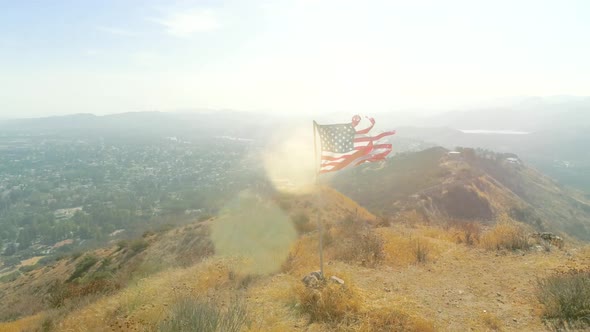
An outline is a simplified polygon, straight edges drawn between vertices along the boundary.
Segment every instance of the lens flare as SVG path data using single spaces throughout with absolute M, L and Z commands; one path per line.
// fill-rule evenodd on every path
M 223 210 L 220 217 L 212 226 L 211 236 L 217 255 L 243 258 L 243 265 L 234 267 L 243 272 L 253 274 L 263 274 L 277 272 L 287 257 L 291 246 L 297 237 L 297 233 L 289 217 L 272 201 L 264 198 L 250 191 L 243 191 Z

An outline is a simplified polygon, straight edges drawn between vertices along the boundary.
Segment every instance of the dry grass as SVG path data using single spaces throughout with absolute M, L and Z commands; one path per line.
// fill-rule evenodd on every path
M 303 276 L 319 267 L 317 231 L 302 235 L 293 245 L 288 260 L 283 264 L 282 273 L 253 277 L 240 268 L 243 261 L 236 259 L 210 258 L 190 266 L 182 264 L 182 268 L 166 265 L 161 272 L 130 280 L 129 286 L 110 295 L 80 303 L 71 312 L 47 313 L 28 323 L 24 320 L 14 322 L 13 326 L 25 326 L 31 331 L 42 328 L 43 322 L 50 321 L 56 331 L 134 331 L 154 331 L 163 328 L 172 318 L 181 323 L 204 316 L 191 310 L 196 306 L 185 299 L 198 299 L 198 305 L 208 316 L 223 315 L 236 293 L 245 300 L 249 319 L 242 327 L 242 331 L 422 331 L 447 330 L 451 331 L 478 330 L 543 330 L 541 318 L 531 313 L 541 306 L 530 299 L 537 274 L 570 263 L 588 267 L 590 259 L 581 260 L 577 257 L 590 257 L 590 251 L 572 251 L 566 263 L 564 252 L 534 253 L 527 255 L 501 255 L 458 243 L 483 247 L 483 232 L 478 243 L 476 234 L 480 231 L 453 226 L 444 228 L 424 225 L 419 214 L 408 212 L 404 223 L 393 222 L 389 227 L 376 228 L 363 226 L 353 235 L 344 233 L 360 225 L 350 225 L 345 229 L 335 222 L 354 212 L 354 204 L 342 201 L 341 206 L 322 215 L 333 244 L 326 243 L 325 254 L 326 275 L 336 274 L 345 280 L 345 287 L 332 283 L 317 289 L 306 289 L 300 281 Z M 375 237 L 368 242 L 381 244 L 383 260 L 370 269 L 357 265 L 363 258 L 336 259 L 342 248 L 339 244 L 343 238 L 356 236 L 367 230 Z M 165 246 L 153 242 L 141 254 L 167 261 L 181 253 L 188 256 L 195 251 L 175 247 L 184 240 L 171 232 Z M 503 234 L 521 234 L 512 227 L 520 224 L 505 222 L 488 231 L 488 241 L 504 238 Z M 65 279 L 72 274 L 77 264 L 73 261 L 63 275 Z M 291 213 L 297 213 L 299 207 L 306 204 L 293 202 Z M 482 314 L 483 310 L 494 307 L 494 314 Z M 95 264 L 86 274 L 93 274 L 100 264 Z M 187 248 L 202 248 L 188 243 Z M 10 331 L 3 324 L 0 329 Z M 180 330 L 176 326 L 167 330 Z
M 378 232 L 383 240 L 383 247 L 385 264 L 393 266 L 402 267 L 419 263 L 424 263 L 437 257 L 444 248 L 446 244 L 450 245 L 450 235 L 444 234 L 443 230 L 429 230 L 426 228 L 421 228 L 417 230 L 410 230 L 400 227 L 396 228 L 391 228 L 379 229 Z M 426 234 L 431 236 L 423 235 Z
M 400 213 L 399 213 L 397 217 L 393 219 L 393 223 L 398 224 L 403 224 L 409 226 L 413 226 L 415 227 L 419 225 L 424 225 L 427 221 L 423 215 L 419 213 L 415 210 L 407 210 Z
M 334 233 L 331 237 L 337 239 L 332 241 L 334 245 L 332 252 L 334 258 L 345 262 L 356 263 L 360 263 L 364 266 L 374 267 L 380 264 L 384 259 L 383 240 L 373 229 L 369 224 L 350 216 L 335 227 Z
M 357 316 L 360 310 L 362 301 L 357 289 L 348 281 L 345 285 L 341 285 L 328 281 L 320 287 L 316 288 L 309 288 L 300 283 L 295 288 L 300 307 L 301 312 L 309 316 L 310 322 L 333 323 L 331 324 L 345 323 Z
M 242 287 L 243 279 L 239 273 L 232 272 L 234 267 L 239 267 L 240 262 L 228 259 L 209 259 L 190 268 L 168 270 L 145 279 L 138 280 L 135 284 L 110 297 L 103 298 L 71 312 L 58 326 L 58 330 L 81 331 L 104 328 L 105 324 L 115 331 L 127 331 L 137 328 L 142 330 L 146 328 L 155 329 L 163 319 L 169 315 L 169 311 L 173 304 L 188 296 L 206 295 L 215 292 L 220 296 L 229 292 L 235 292 Z
M 316 234 L 311 234 L 311 235 L 302 237 L 294 243 L 287 258 L 283 264 L 282 263 L 281 271 L 294 275 L 303 275 L 312 271 L 316 270 L 319 265 L 319 259 L 318 255 L 319 241 Z
M 165 332 L 201 331 L 204 332 L 240 332 L 247 319 L 247 311 L 243 299 L 237 298 L 233 298 L 229 304 L 225 306 L 217 301 L 211 299 L 196 297 L 186 297 L 179 300 L 172 306 L 169 316 L 162 321 L 158 327 L 158 331 Z
M 271 331 L 281 332 L 294 330 L 294 326 L 307 326 L 308 320 L 302 315 L 297 314 L 298 299 L 295 290 L 296 286 L 301 284 L 300 278 L 284 274 L 267 277 L 251 285 L 245 292 L 249 314 L 249 320 L 245 330 L 249 332 L 267 331 Z
M 453 234 L 455 238 L 457 243 L 472 246 L 478 245 L 480 241 L 482 233 L 482 225 L 478 222 L 471 222 L 453 221 L 448 224 L 449 228 L 449 232 Z
M 575 269 L 565 272 L 558 273 L 538 281 L 537 292 L 538 298 L 544 306 L 543 317 L 548 325 L 557 330 L 561 330 L 565 328 L 590 328 L 590 269 L 586 268 L 585 270 L 579 270 Z
M 502 323 L 500 319 L 498 317 L 491 313 L 487 312 L 480 314 L 479 320 L 489 329 L 493 331 L 501 331 L 502 329 Z
M 43 314 L 37 314 L 35 315 L 26 317 L 22 319 L 16 321 L 8 322 L 0 322 L 0 331 L 5 332 L 17 332 L 30 331 L 34 331 L 41 326 L 42 321 L 44 317 Z
M 320 323 L 323 329 L 342 331 L 364 331 L 368 332 L 377 331 L 422 331 L 426 332 L 435 330 L 432 322 L 394 307 L 370 307 L 363 291 L 353 284 L 350 277 L 344 277 L 345 284 L 341 285 L 328 281 L 318 288 L 308 288 L 299 283 L 294 287 L 300 311 L 304 316 L 309 318 L 309 323 Z
M 418 263 L 423 263 L 427 262 L 429 253 L 430 251 L 429 246 L 424 242 L 419 239 L 414 239 L 411 244 L 413 253 L 414 253 L 415 261 Z
M 326 205 L 333 206 L 338 214 L 336 217 L 339 219 L 344 217 L 348 215 L 355 215 L 358 219 L 362 220 L 366 220 L 371 223 L 376 223 L 377 219 L 374 215 L 364 208 L 358 205 L 355 201 L 339 192 L 331 188 L 327 187 L 322 187 L 322 199 Z
M 529 250 L 530 245 L 527 232 L 523 225 L 513 221 L 504 219 L 499 221 L 495 226 L 483 234 L 481 237 L 480 245 L 487 250 Z
M 432 332 L 436 331 L 432 322 L 420 317 L 406 313 L 400 310 L 384 307 L 372 309 L 360 317 L 360 322 L 354 330 L 356 331 L 369 332 Z
M 344 286 L 337 284 L 328 280 L 319 287 L 315 288 L 304 287 L 300 282 L 294 288 L 299 306 L 299 311 L 308 318 L 310 323 L 318 323 L 329 330 L 370 332 L 375 331 L 434 331 L 434 326 L 432 322 L 399 309 L 391 307 L 383 307 L 373 308 L 368 306 L 364 292 L 352 283 L 350 277 L 346 277 Z
M 151 331 L 165 328 L 164 320 L 179 317 L 179 323 L 194 318 L 190 312 L 182 318 L 182 301 L 188 297 L 201 299 L 206 302 L 213 298 L 221 300 L 205 307 L 222 314 L 228 307 L 232 295 L 241 294 L 247 304 L 248 322 L 242 326 L 242 331 L 410 331 L 465 330 L 472 326 L 476 330 L 539 330 L 543 328 L 540 318 L 530 314 L 537 307 L 529 302 L 536 271 L 555 268 L 562 260 L 559 252 L 525 255 L 500 255 L 456 244 L 454 237 L 456 230 L 419 226 L 409 227 L 394 225 L 375 230 L 382 239 L 387 256 L 384 264 L 371 269 L 338 261 L 327 261 L 326 275 L 336 274 L 345 280 L 345 287 L 330 283 L 323 289 L 311 290 L 304 287 L 300 280 L 302 276 L 317 268 L 317 234 L 310 234 L 301 238 L 295 246 L 288 274 L 254 277 L 240 272 L 238 260 L 220 259 L 208 259 L 190 268 L 172 269 L 136 281 L 130 287 L 91 303 L 80 303 L 78 308 L 62 316 L 47 314 L 29 325 L 29 331 L 36 331 L 48 317 L 57 331 L 82 331 L 95 330 L 130 331 L 134 330 Z M 418 264 L 413 244 L 418 241 L 429 248 L 427 264 Z M 482 314 L 483 309 L 489 309 L 499 303 L 503 304 L 492 314 Z M 590 257 L 590 251 L 580 251 L 575 257 Z M 575 261 L 580 265 L 588 265 L 590 259 Z M 392 253 L 386 251 L 397 247 L 400 252 Z M 518 318 L 518 324 L 512 321 L 513 317 Z M 502 297 L 497 297 L 496 292 L 502 293 Z

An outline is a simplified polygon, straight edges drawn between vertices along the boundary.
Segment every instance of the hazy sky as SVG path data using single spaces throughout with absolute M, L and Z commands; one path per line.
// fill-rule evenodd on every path
M 337 0 L 245 1 L 144 1 L 118 0 L 84 1 L 0 0 L 0 118 L 89 112 L 99 114 L 131 111 L 206 108 L 226 108 L 280 112 L 360 111 L 364 113 L 405 108 L 442 108 L 494 97 L 559 94 L 590 95 L 590 42 L 590 1 L 519 1 L 420 1 L 347 1 Z

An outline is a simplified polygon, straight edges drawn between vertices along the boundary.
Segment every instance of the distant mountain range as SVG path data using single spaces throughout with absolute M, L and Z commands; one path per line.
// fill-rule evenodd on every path
M 562 129 L 576 127 L 590 127 L 590 97 L 573 100 L 534 98 L 529 98 L 513 106 L 508 106 L 449 112 L 434 116 L 426 120 L 425 124 L 432 127 L 449 127 L 457 129 L 497 129 L 535 132 L 550 129 Z
M 129 137 L 180 136 L 192 137 L 215 136 L 232 136 L 248 138 L 257 138 L 265 130 L 277 125 L 278 119 L 264 114 L 251 113 L 232 111 L 216 111 L 214 112 L 184 113 L 150 112 L 137 112 L 98 116 L 90 114 L 80 114 L 42 118 L 11 120 L 0 122 L 0 130 L 5 133 L 18 133 L 32 135 L 71 135 L 96 137 L 100 136 Z
M 557 96 L 548 98 L 534 97 L 511 98 L 490 103 L 488 108 L 476 108 L 453 111 L 426 117 L 422 117 L 396 112 L 375 114 L 378 129 L 397 129 L 397 134 L 391 139 L 396 152 L 417 151 L 439 145 L 451 149 L 458 146 L 483 148 L 495 151 L 516 153 L 526 162 L 563 183 L 590 192 L 590 155 L 587 151 L 590 144 L 590 97 Z M 89 137 L 139 138 L 144 139 L 156 136 L 178 136 L 191 138 L 225 136 L 253 139 L 263 142 L 273 133 L 280 132 L 286 127 L 305 126 L 314 118 L 322 123 L 344 122 L 349 121 L 349 115 L 335 114 L 312 116 L 295 116 L 233 111 L 229 110 L 206 111 L 179 113 L 151 112 L 126 113 L 102 116 L 87 114 L 31 119 L 0 121 L 0 135 L 14 133 L 33 135 L 75 135 Z M 460 130 L 485 130 L 524 131 L 526 135 L 467 133 Z

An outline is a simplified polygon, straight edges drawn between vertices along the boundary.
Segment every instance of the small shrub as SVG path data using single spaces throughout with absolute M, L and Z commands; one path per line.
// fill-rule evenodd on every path
M 68 288 L 66 285 L 56 281 L 50 285 L 47 291 L 45 296 L 44 301 L 50 308 L 58 308 L 62 307 L 65 303 L 66 299 L 69 297 L 69 293 Z
M 68 282 L 80 277 L 84 274 L 93 266 L 98 262 L 98 258 L 96 256 L 92 255 L 87 255 L 81 259 L 76 265 L 75 269 L 71 276 L 67 280 Z
M 455 221 L 457 222 L 452 222 L 447 225 L 458 231 L 457 238 L 457 243 L 463 243 L 469 246 L 477 245 L 480 241 L 482 231 L 480 222 L 469 222 Z
M 573 270 L 563 273 L 557 273 L 547 278 L 538 280 L 537 289 L 537 296 L 539 300 L 545 307 L 543 315 L 546 324 L 557 330 L 562 330 L 565 328 L 590 328 L 590 269 L 585 270 Z
M 492 250 L 500 250 L 504 249 L 509 250 L 528 250 L 530 246 L 527 233 L 523 227 L 515 222 L 509 221 L 504 221 L 498 223 L 490 230 L 482 235 L 480 243 L 485 249 Z
M 473 246 L 474 244 L 479 242 L 480 234 L 480 228 L 478 224 L 472 223 L 468 223 L 464 229 L 465 243 L 469 246 Z
M 338 243 L 336 248 L 335 257 L 336 259 L 347 262 L 360 262 L 364 265 L 369 266 L 375 266 L 381 263 L 384 259 L 383 242 L 379 235 L 370 230 L 366 230 L 351 237 L 342 239 Z
M 247 315 L 246 308 L 242 300 L 238 298 L 231 301 L 228 307 L 223 308 L 218 304 L 210 300 L 197 298 L 183 298 L 172 307 L 170 316 L 159 325 L 159 331 L 166 332 L 198 331 L 207 332 L 239 332 L 247 319 Z
M 428 259 L 428 255 L 430 250 L 428 246 L 420 240 L 418 239 L 412 241 L 412 250 L 414 254 L 417 263 L 425 263 Z
M 378 308 L 370 311 L 363 316 L 360 317 L 360 331 L 407 332 L 434 332 L 435 330 L 433 323 L 420 317 L 414 317 L 404 312 L 389 308 Z
M 501 329 L 502 323 L 500 319 L 496 316 L 490 313 L 484 313 L 480 316 L 480 320 L 490 329 L 494 331 L 500 331 Z
M 382 215 L 377 218 L 377 226 L 380 227 L 390 227 L 391 225 L 391 220 L 386 216 Z
M 340 232 L 342 233 L 337 236 L 338 240 L 335 247 L 335 258 L 342 261 L 349 262 L 362 262 L 363 265 L 370 266 L 375 266 L 379 264 L 383 261 L 385 256 L 384 251 L 384 243 L 380 236 L 371 228 L 362 221 L 355 220 L 351 217 L 344 219 L 340 226 Z
M 302 312 L 308 314 L 311 322 L 336 323 L 346 322 L 347 318 L 352 318 L 358 314 L 360 309 L 360 297 L 354 287 L 348 284 L 342 285 L 330 282 L 327 282 L 318 288 L 310 288 L 306 287 L 302 284 L 298 284 L 295 290 L 300 306 Z
M 137 239 L 132 242 L 129 247 L 132 253 L 138 253 L 144 250 L 148 247 L 149 243 L 146 240 L 142 239 Z

